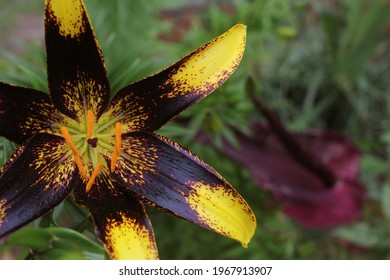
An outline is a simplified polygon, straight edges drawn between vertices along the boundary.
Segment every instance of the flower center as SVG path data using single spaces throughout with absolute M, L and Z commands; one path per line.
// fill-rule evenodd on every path
M 70 150 L 73 155 L 75 163 L 81 176 L 86 182 L 86 193 L 90 190 L 94 183 L 96 178 L 103 169 L 104 167 L 114 173 L 118 158 L 121 152 L 121 142 L 122 126 L 120 122 L 110 121 L 107 123 L 100 123 L 96 121 L 95 116 L 92 110 L 88 110 L 86 113 L 86 119 L 79 123 L 66 117 L 66 121 L 60 127 L 60 132 Z M 108 167 L 105 160 L 102 155 L 107 154 L 111 155 L 111 159 L 110 166 Z

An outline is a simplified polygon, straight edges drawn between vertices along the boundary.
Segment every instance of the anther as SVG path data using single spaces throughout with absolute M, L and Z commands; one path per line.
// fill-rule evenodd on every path
M 90 192 L 89 191 L 91 188 L 96 178 L 100 172 L 103 166 L 102 163 L 98 163 L 94 170 L 93 171 L 87 183 L 86 188 L 86 192 Z
M 122 127 L 121 123 L 117 122 L 115 125 L 115 144 L 114 149 L 111 160 L 110 168 L 111 172 L 114 172 L 116 165 L 117 160 L 120 155 L 121 151 L 121 141 Z
M 116 130 L 115 137 L 115 147 L 117 155 L 119 156 L 121 151 L 121 141 L 122 127 L 121 123 L 117 122 L 115 126 L 115 132 Z
M 114 172 L 115 170 L 117 160 L 118 156 L 116 152 L 116 151 L 115 149 L 112 155 L 110 167 L 111 172 Z
M 77 167 L 78 167 L 80 173 L 86 180 L 88 177 L 85 171 L 84 166 L 80 157 L 79 153 L 70 136 L 68 129 L 65 127 L 61 127 L 60 130 L 64 138 L 66 143 L 71 149 L 73 153 L 75 162 Z
M 88 110 L 87 113 L 87 138 L 90 139 L 92 137 L 93 127 L 95 119 L 94 114 L 92 110 Z

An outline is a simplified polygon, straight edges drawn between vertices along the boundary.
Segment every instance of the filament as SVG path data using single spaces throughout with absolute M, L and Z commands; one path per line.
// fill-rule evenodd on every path
M 89 191 L 91 188 L 96 178 L 100 172 L 103 166 L 102 163 L 98 163 L 94 170 L 93 171 L 90 177 L 86 186 L 86 192 L 90 192 Z
M 78 151 L 72 140 L 68 130 L 67 128 L 63 126 L 63 127 L 60 128 L 60 130 L 64 138 L 66 143 L 71 149 L 73 153 L 75 162 L 77 167 L 78 167 L 79 171 L 83 178 L 87 179 L 88 177 L 85 171 L 84 166 L 81 159 Z

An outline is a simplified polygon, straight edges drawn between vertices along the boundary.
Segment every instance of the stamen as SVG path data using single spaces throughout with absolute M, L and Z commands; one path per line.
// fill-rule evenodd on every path
M 90 177 L 86 186 L 86 192 L 90 192 L 89 191 L 91 188 L 96 178 L 100 172 L 103 166 L 102 163 L 98 163 L 94 170 L 93 171 Z
M 111 172 L 114 172 L 117 160 L 120 155 L 121 151 L 121 141 L 122 127 L 121 123 L 117 122 L 115 125 L 115 143 L 114 150 L 112 156 L 110 167 Z
M 116 153 L 116 149 L 114 149 L 114 151 L 112 155 L 110 167 L 111 172 L 114 172 L 118 156 L 117 151 Z
M 121 123 L 117 122 L 115 126 L 116 133 L 115 136 L 115 146 L 116 152 L 118 155 L 119 157 L 121 150 L 121 141 L 122 127 Z
M 65 127 L 61 127 L 60 130 L 64 138 L 66 143 L 71 149 L 73 153 L 75 162 L 77 167 L 78 167 L 80 173 L 86 180 L 88 177 L 86 173 L 81 159 L 79 153 L 70 136 L 68 129 Z
M 95 119 L 94 114 L 92 110 L 88 110 L 87 113 L 87 138 L 90 139 L 92 137 L 93 127 Z

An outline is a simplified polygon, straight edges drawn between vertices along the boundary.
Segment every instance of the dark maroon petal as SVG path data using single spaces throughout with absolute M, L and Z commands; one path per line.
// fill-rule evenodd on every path
M 357 180 L 359 173 L 359 165 L 361 154 L 359 150 L 346 138 L 336 133 L 332 132 L 311 131 L 309 132 L 298 134 L 296 136 L 299 142 L 318 157 L 340 178 L 352 180 Z
M 108 79 L 101 51 L 87 15 L 83 2 L 80 0 L 47 0 L 45 3 L 45 34 L 47 58 L 48 82 L 49 90 L 53 104 L 63 113 L 74 119 L 79 120 L 87 110 L 92 110 L 98 118 L 108 104 L 110 96 L 110 91 Z
M 243 198 L 219 174 L 193 154 L 179 145 L 166 138 L 141 132 L 127 133 L 122 142 L 122 151 L 115 170 L 112 175 L 119 184 L 155 206 L 198 225 L 234 239 L 246 246 L 253 235 L 256 225 L 254 214 Z
M 75 188 L 75 196 L 77 203 L 87 206 L 92 215 L 96 229 L 96 235 L 105 246 L 108 253 L 112 259 L 158 259 L 158 254 L 153 231 L 150 221 L 141 202 L 129 192 L 125 192 L 122 187 L 112 180 L 104 169 L 98 176 L 89 192 L 86 192 L 84 187 L 80 187 Z
M 347 223 L 355 221 L 361 217 L 364 200 L 364 188 L 358 182 L 350 182 L 347 180 L 342 180 L 332 187 L 334 188 L 311 193 L 311 198 L 304 197 L 295 199 L 289 199 L 288 203 L 284 209 L 284 213 L 288 216 L 296 220 L 303 225 L 310 228 L 319 228 L 340 226 Z
M 306 189 L 316 189 L 320 190 L 324 188 L 323 182 L 313 174 L 308 171 L 301 165 L 288 153 L 277 139 L 267 127 L 259 126 L 254 131 L 253 137 L 249 138 L 241 134 L 237 135 L 241 147 L 237 149 L 229 145 L 225 145 L 225 153 L 248 168 L 257 181 L 264 187 L 281 194 L 294 195 L 289 188 L 293 188 L 295 193 L 301 188 L 303 192 Z
M 58 121 L 59 115 L 55 113 L 58 112 L 52 104 L 48 95 L 39 91 L 27 88 L 12 85 L 0 82 L 0 135 L 16 143 L 20 144 L 39 132 L 53 132 L 52 123 Z
M 0 237 L 3 237 L 44 214 L 55 207 L 66 198 L 72 189 L 73 181 L 77 176 L 77 171 L 72 157 L 67 157 L 68 148 L 64 142 L 63 138 L 48 134 L 37 134 L 26 143 L 19 147 L 5 165 L 0 171 Z

